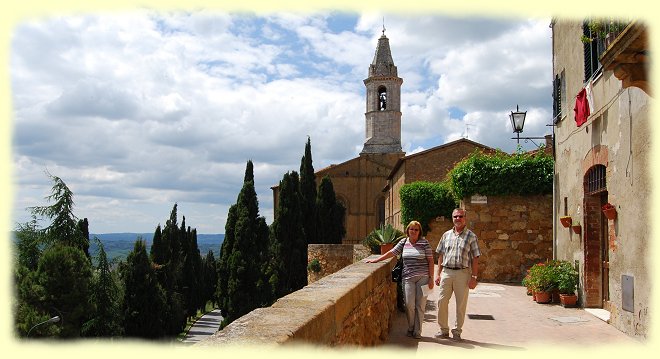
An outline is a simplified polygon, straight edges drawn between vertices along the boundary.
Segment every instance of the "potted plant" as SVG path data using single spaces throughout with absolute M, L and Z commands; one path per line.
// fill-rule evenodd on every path
M 618 35 L 627 25 L 627 23 L 605 18 L 597 18 L 591 19 L 587 22 L 587 27 L 589 28 L 590 36 L 582 35 L 580 40 L 584 43 L 588 43 L 597 40 L 604 41 L 605 46 L 608 47 Z
M 571 216 L 562 216 L 561 218 L 560 216 L 560 221 L 563 226 L 563 227 L 567 228 L 571 226 L 572 220 Z
M 556 283 L 553 279 L 553 274 L 552 263 L 548 261 L 544 263 L 538 263 L 533 265 L 530 269 L 528 274 L 529 278 L 525 282 L 530 285 L 534 294 L 535 300 L 539 303 L 549 303 L 552 298 L 551 293 L 556 287 Z
M 571 307 L 576 305 L 577 301 L 577 296 L 575 293 L 579 278 L 579 272 L 567 261 L 560 261 L 557 267 L 558 279 L 558 287 L 561 305 L 565 307 Z
M 581 225 L 579 221 L 577 222 L 571 226 L 572 229 L 575 234 L 581 234 Z
M 390 250 L 399 240 L 405 237 L 405 234 L 401 231 L 395 228 L 391 224 L 387 224 L 375 229 L 363 240 L 363 244 L 367 247 L 371 249 L 372 253 L 376 254 L 378 253 L 383 254 Z
M 616 219 L 617 215 L 616 207 L 611 204 L 609 202 L 602 206 L 602 210 L 608 220 L 612 220 Z

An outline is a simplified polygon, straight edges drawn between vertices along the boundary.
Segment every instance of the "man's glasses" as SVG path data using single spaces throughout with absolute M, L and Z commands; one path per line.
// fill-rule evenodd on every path
M 457 215 L 453 216 L 453 218 L 462 218 L 465 216 L 463 215 Z

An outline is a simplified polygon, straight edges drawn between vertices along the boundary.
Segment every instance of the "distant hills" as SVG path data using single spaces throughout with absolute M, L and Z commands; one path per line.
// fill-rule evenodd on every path
M 153 238 L 153 233 L 105 233 L 101 234 L 90 234 L 90 249 L 89 251 L 92 256 L 96 255 L 98 249 L 96 243 L 92 238 L 97 237 L 103 244 L 105 250 L 109 260 L 118 259 L 125 259 L 129 253 L 133 250 L 135 242 L 139 237 L 146 241 L 148 250 L 150 249 Z M 212 250 L 215 258 L 218 259 L 221 246 L 224 239 L 224 234 L 197 234 L 197 242 L 201 257 L 205 257 L 209 250 Z
M 125 259 L 133 249 L 135 242 L 139 237 L 147 242 L 147 251 L 150 250 L 153 238 L 153 233 L 113 233 L 93 234 L 90 234 L 90 245 L 89 252 L 92 257 L 97 256 L 98 247 L 94 238 L 98 238 L 102 243 L 109 261 L 116 259 Z M 205 257 L 209 250 L 212 250 L 216 260 L 218 259 L 221 246 L 224 240 L 224 234 L 197 234 L 197 242 L 201 257 Z M 12 242 L 15 241 L 15 232 L 11 231 Z M 95 260 L 91 261 L 96 264 Z

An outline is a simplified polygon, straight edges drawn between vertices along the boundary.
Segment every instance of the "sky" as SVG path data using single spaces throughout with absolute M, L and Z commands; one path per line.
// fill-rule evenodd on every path
M 365 78 L 384 27 L 402 83 L 402 148 L 408 155 L 463 138 L 512 153 L 516 147 L 508 115 L 518 107 L 527 114 L 523 136 L 541 136 L 551 133 L 552 89 L 551 17 L 503 17 L 432 12 L 343 11 L 335 10 L 254 12 L 213 9 L 158 10 L 138 8 L 118 12 L 55 13 L 18 21 L 12 29 L 8 56 L 11 104 L 11 142 L 12 228 L 31 219 L 27 207 L 47 205 L 53 183 L 46 173 L 60 177 L 74 193 L 74 215 L 89 220 L 91 233 L 128 232 L 153 232 L 158 224 L 164 225 L 175 202 L 179 217 L 200 233 L 223 233 L 228 209 L 235 202 L 242 185 L 246 162 L 252 159 L 260 212 L 269 224 L 273 221 L 272 189 L 287 171 L 298 171 L 307 138 L 311 139 L 314 170 L 357 157 L 365 140 Z M 525 150 L 535 149 L 535 144 L 520 142 Z

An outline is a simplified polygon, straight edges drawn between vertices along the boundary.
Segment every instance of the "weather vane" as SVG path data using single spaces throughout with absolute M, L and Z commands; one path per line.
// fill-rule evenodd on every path
M 385 28 L 385 21 L 383 16 L 383 27 L 382 34 L 384 35 L 386 29 Z

